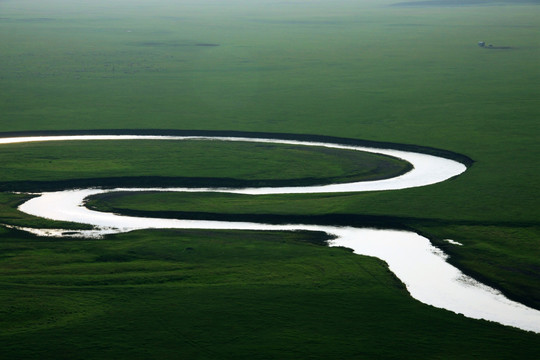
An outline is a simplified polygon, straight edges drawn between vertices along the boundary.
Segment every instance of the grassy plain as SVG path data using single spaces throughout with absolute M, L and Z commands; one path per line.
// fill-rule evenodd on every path
M 515 359 L 534 358 L 540 349 L 537 335 L 482 321 L 475 321 L 419 303 L 408 297 L 403 285 L 376 259 L 357 256 L 343 249 L 322 247 L 323 234 L 219 231 L 143 231 L 112 236 L 102 240 L 43 239 L 10 232 L 2 234 L 0 268 L 2 279 L 0 330 L 0 353 L 5 358 L 46 359 L 141 359 L 152 358 L 221 359 L 376 358 L 380 359 L 403 358 L 496 358 Z
M 538 6 L 499 6 L 443 8 L 387 8 L 384 2 L 291 3 L 274 6 L 272 0 L 249 4 L 232 1 L 229 6 L 202 2 L 178 5 L 165 1 L 148 12 L 147 2 L 120 2 L 82 7 L 66 1 L 59 7 L 7 1 L 2 4 L 4 14 L 0 23 L 2 62 L 0 74 L 4 91 L 0 98 L 2 130 L 154 128 L 262 131 L 319 134 L 431 146 L 463 153 L 478 161 L 472 169 L 453 184 L 419 190 L 422 194 L 411 204 L 420 209 L 433 208 L 435 215 L 450 216 L 458 212 L 466 216 L 472 211 L 488 217 L 512 217 L 536 222 L 538 183 L 530 180 L 537 176 L 539 94 Z M 478 40 L 514 47 L 509 50 L 486 50 L 475 45 Z M 405 203 L 397 193 L 380 195 L 397 205 L 390 208 L 400 211 Z M 203 43 L 213 43 L 221 46 L 196 46 Z M 355 200 L 362 209 L 362 194 Z
M 28 143 L 1 146 L 0 162 L 4 171 L 0 181 L 0 190 L 25 191 L 59 190 L 87 186 L 212 186 L 216 187 L 271 186 L 302 184 L 307 185 L 380 179 L 396 176 L 408 171 L 411 166 L 406 162 L 392 157 L 349 150 L 341 150 L 316 147 L 242 142 L 200 141 L 170 141 L 142 140 L 138 141 L 105 141 L 63 142 L 61 146 L 54 143 Z
M 539 308 L 539 156 L 540 81 L 539 6 L 532 5 L 393 7 L 390 1 L 284 1 L 190 1 L 18 1 L 0 1 L 0 131 L 123 129 L 188 129 L 257 131 L 325 135 L 435 147 L 465 154 L 476 161 L 464 175 L 444 183 L 418 189 L 360 194 L 247 197 L 223 195 L 180 195 L 158 200 L 152 195 L 116 199 L 110 206 L 140 209 L 139 202 L 152 200 L 144 210 L 242 214 L 391 218 L 430 235 L 462 269 Z M 261 357 L 330 358 L 343 348 L 343 357 L 416 358 L 536 358 L 539 336 L 467 319 L 418 304 L 407 298 L 379 261 L 338 253 L 356 266 L 335 270 L 340 276 L 316 280 L 337 285 L 324 291 L 304 276 L 279 287 L 262 276 L 224 287 L 192 269 L 197 284 L 183 287 L 177 278 L 155 283 L 154 271 L 179 249 L 169 249 L 163 240 L 183 239 L 186 233 L 148 232 L 121 235 L 102 241 L 31 239 L 2 230 L 2 304 L 10 330 L 1 335 L 2 349 L 13 358 L 65 354 L 104 354 L 109 357 L 148 357 L 147 350 L 178 353 L 195 339 L 206 339 L 202 347 L 193 346 L 186 357 L 217 358 L 236 353 L 241 357 Z M 228 243 L 215 246 L 229 256 L 234 278 L 258 268 L 243 251 L 236 258 L 226 251 Z M 131 266 L 137 278 L 149 277 L 149 284 L 119 284 L 103 274 L 106 270 L 124 280 Z M 144 241 L 148 254 L 151 239 L 156 242 L 154 259 L 141 265 L 136 244 Z M 234 233 L 235 240 L 254 247 L 264 235 Z M 226 235 L 190 232 L 188 237 L 203 242 Z M 23 176 L 2 168 L 1 181 L 21 181 Z M 480 40 L 510 49 L 481 49 L 475 44 Z M 336 255 L 340 250 L 318 248 L 317 258 Z M 367 268 L 381 282 L 371 283 L 358 268 Z M 464 247 L 443 245 L 444 237 L 460 241 Z M 313 246 L 295 244 L 307 257 Z M 14 204 L 13 195 L 2 194 L 3 203 Z M 265 249 L 279 258 L 282 248 Z M 174 258 L 174 267 L 187 262 L 186 258 Z M 288 259 L 290 266 L 301 266 L 302 260 Z M 221 269 L 209 256 L 206 266 Z M 43 146 L 28 150 L 38 157 Z M 23 177 L 38 175 L 34 166 Z M 110 261 L 95 261 L 98 257 L 111 255 Z M 135 251 L 136 256 L 124 258 L 126 251 Z M 174 277 L 188 270 L 175 268 Z M 113 284 L 94 283 L 109 278 Z M 14 215 L 7 207 L 0 214 Z M 193 315 L 178 309 L 193 308 Z M 48 312 L 62 320 L 47 318 Z M 91 172 L 80 177 L 96 178 Z M 21 223 L 30 220 L 19 214 Z

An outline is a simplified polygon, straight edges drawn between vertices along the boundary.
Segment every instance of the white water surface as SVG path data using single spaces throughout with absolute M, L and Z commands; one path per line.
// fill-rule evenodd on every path
M 530 331 L 540 333 L 540 312 L 508 299 L 496 290 L 486 286 L 465 275 L 446 261 L 447 256 L 439 249 L 432 246 L 429 240 L 415 233 L 402 231 L 294 224 L 290 225 L 276 225 L 242 222 L 186 220 L 131 217 L 93 211 L 84 207 L 84 199 L 91 195 L 114 191 L 214 191 L 250 194 L 304 193 L 391 190 L 434 184 L 458 175 L 467 169 L 462 163 L 429 155 L 402 151 L 339 145 L 335 144 L 265 139 L 206 137 L 150 136 L 59 136 L 0 139 L 0 144 L 30 141 L 153 139 L 160 140 L 183 140 L 187 139 L 237 141 L 268 142 L 312 146 L 321 146 L 379 153 L 401 158 L 413 164 L 414 169 L 404 175 L 385 180 L 320 186 L 234 189 L 185 188 L 155 189 L 83 189 L 44 193 L 22 204 L 18 209 L 29 214 L 55 220 L 79 222 L 96 226 L 96 230 L 80 231 L 79 236 L 92 236 L 152 228 L 259 230 L 304 230 L 323 231 L 336 237 L 329 246 L 344 246 L 352 249 L 357 254 L 375 256 L 387 262 L 390 269 L 406 286 L 412 297 L 424 303 L 465 315 L 471 318 L 488 320 Z M 23 229 L 43 235 L 66 235 L 66 230 Z

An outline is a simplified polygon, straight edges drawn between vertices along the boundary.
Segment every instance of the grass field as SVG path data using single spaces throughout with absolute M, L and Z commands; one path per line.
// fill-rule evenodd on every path
M 0 161 L 5 172 L 0 183 L 0 189 L 15 191 L 40 191 L 54 189 L 59 190 L 84 186 L 210 186 L 219 187 L 307 185 L 374 180 L 397 176 L 410 170 L 412 166 L 404 161 L 384 155 L 348 150 L 328 149 L 317 147 L 241 142 L 201 141 L 170 141 L 140 140 L 136 141 L 105 141 L 65 142 L 60 146 L 54 143 L 30 143 L 2 146 Z
M 344 249 L 320 247 L 321 234 L 215 231 L 146 231 L 112 236 L 104 240 L 39 239 L 12 233 L 4 234 L 1 248 L 4 255 L 0 261 L 2 275 L 0 344 L 4 357 L 69 359 L 136 358 L 262 359 L 333 358 L 516 358 L 534 358 L 540 349 L 537 336 L 491 323 L 472 320 L 422 304 L 408 297 L 403 285 L 377 260 L 354 255 Z
M 229 130 L 321 135 L 418 145 L 457 152 L 475 160 L 465 174 L 439 185 L 397 191 L 332 195 L 325 194 L 252 197 L 222 194 L 143 194 L 102 198 L 97 206 L 143 212 L 323 219 L 361 224 L 368 222 L 396 224 L 423 232 L 452 256 L 449 261 L 518 300 L 540 309 L 539 137 L 540 99 L 540 8 L 536 2 L 468 2 L 467 6 L 389 6 L 398 1 L 181 1 L 68 1 L 0 0 L 0 131 L 127 129 Z M 536 358 L 539 336 L 459 317 L 412 301 L 379 261 L 297 241 L 308 234 L 188 232 L 137 232 L 99 240 L 39 239 L 0 229 L 0 252 L 2 327 L 0 358 L 178 357 L 182 350 L 186 358 L 349 358 Z M 297 180 L 310 177 L 336 182 L 370 169 L 352 157 L 280 147 L 268 149 L 236 147 L 188 146 L 174 150 L 171 145 L 77 144 L 61 143 L 0 147 L 2 189 L 31 188 L 98 181 L 110 186 L 152 177 L 232 177 L 238 180 Z M 47 222 L 20 214 L 13 209 L 26 195 L 1 193 L 0 223 L 41 226 Z M 218 173 L 194 165 L 216 159 L 217 153 L 228 159 Z M 200 246 L 206 249 L 194 265 L 183 250 Z M 447 237 L 465 244 L 461 247 L 446 244 Z M 477 41 L 493 44 L 493 48 L 478 48 Z M 310 256 L 325 264 L 320 271 Z

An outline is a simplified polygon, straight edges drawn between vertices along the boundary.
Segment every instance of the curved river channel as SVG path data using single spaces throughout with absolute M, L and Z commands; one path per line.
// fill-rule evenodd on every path
M 447 256 L 427 239 L 413 232 L 360 228 L 294 224 L 278 225 L 242 222 L 187 220 L 131 217 L 88 210 L 83 204 L 87 196 L 114 191 L 167 191 L 190 192 L 224 192 L 255 195 L 270 194 L 348 192 L 394 190 L 428 185 L 444 181 L 460 174 L 466 170 L 465 165 L 455 161 L 430 155 L 405 151 L 334 144 L 285 140 L 232 137 L 115 135 L 78 135 L 66 136 L 22 137 L 0 139 L 0 144 L 49 141 L 98 140 L 172 140 L 236 141 L 261 142 L 325 147 L 370 152 L 393 156 L 410 162 L 414 168 L 406 174 L 390 179 L 318 186 L 232 189 L 215 188 L 85 189 L 43 193 L 21 205 L 19 210 L 29 214 L 54 220 L 69 221 L 93 225 L 96 229 L 73 232 L 62 229 L 22 229 L 44 236 L 75 236 L 94 237 L 112 233 L 125 232 L 139 229 L 158 228 L 258 230 L 290 231 L 299 230 L 323 231 L 336 237 L 328 245 L 349 247 L 357 254 L 377 257 L 385 261 L 391 270 L 406 286 L 412 297 L 427 304 L 462 314 L 467 317 L 492 321 L 530 331 L 540 333 L 540 311 L 530 308 L 506 298 L 499 291 L 484 285 L 465 275 L 446 261 Z

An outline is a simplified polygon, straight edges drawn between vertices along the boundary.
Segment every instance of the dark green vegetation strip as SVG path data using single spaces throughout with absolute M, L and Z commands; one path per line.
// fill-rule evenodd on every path
M 113 236 L 100 240 L 42 239 L 13 232 L 3 232 L 0 247 L 1 302 L 0 317 L 0 355 L 5 358 L 46 359 L 123 359 L 154 358 L 248 359 L 411 358 L 466 358 L 472 355 L 479 358 L 532 359 L 540 350 L 536 335 L 488 322 L 471 320 L 419 303 L 408 296 L 403 286 L 380 261 L 355 255 L 343 249 L 318 246 L 325 237 L 318 233 L 205 231 L 143 231 Z
M 134 187 L 157 187 L 176 186 L 199 187 L 296 186 L 382 179 L 401 175 L 413 167 L 405 161 L 387 156 L 362 152 L 318 147 L 260 143 L 212 141 L 190 141 L 127 140 L 123 141 L 78 141 L 31 143 L 3 145 L 0 149 L 0 161 L 3 171 L 0 177 L 0 191 L 41 191 L 98 186 L 107 187 L 129 186 Z
M 336 144 L 400 150 L 417 152 L 430 154 L 455 160 L 463 163 L 470 167 L 475 161 L 466 155 L 442 149 L 411 144 L 406 144 L 380 141 L 376 141 L 341 137 L 322 135 L 298 133 L 264 132 L 221 130 L 190 130 L 168 129 L 153 129 L 149 128 L 141 129 L 125 128 L 127 129 L 99 129 L 77 130 L 52 130 L 20 131 L 0 132 L 0 137 L 54 136 L 63 135 L 144 135 L 169 136 L 234 137 L 257 138 L 262 138 L 286 140 L 293 140 L 309 142 L 326 142 Z

